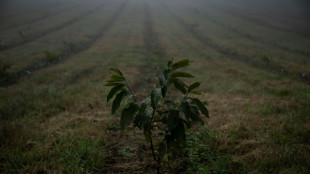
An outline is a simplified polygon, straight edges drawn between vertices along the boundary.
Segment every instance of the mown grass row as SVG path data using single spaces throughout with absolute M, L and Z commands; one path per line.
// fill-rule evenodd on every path
M 65 5 L 61 4 L 61 8 L 58 8 L 55 10 L 46 14 L 40 15 L 35 15 L 35 19 L 25 20 L 20 23 L 16 23 L 6 27 L 0 28 L 0 29 L 2 32 L 6 30 L 11 30 L 14 28 L 21 27 L 27 25 L 32 25 L 38 22 L 43 20 L 47 20 L 47 19 L 56 15 L 64 13 L 80 7 L 83 3 L 84 2 L 77 2 L 76 4 L 72 4 L 71 2 L 70 6 L 66 7 L 68 6 L 62 7 Z M 44 12 L 45 11 L 49 11 L 49 8 L 48 10 L 44 9 L 45 10 L 40 9 Z M 53 9 L 54 8 L 53 4 L 52 6 L 48 6 Z M 32 12 L 30 12 L 25 13 L 28 14 Z M 59 5 L 60 4 L 56 5 L 59 6 Z M 36 12 L 35 10 L 34 12 Z
M 273 173 L 285 172 L 292 173 L 307 173 L 308 168 L 307 157 L 309 153 L 308 138 L 309 92 L 308 87 L 304 84 L 281 75 L 271 73 L 264 69 L 254 68 L 242 62 L 227 58 L 198 41 L 188 32 L 170 15 L 154 1 L 148 3 L 148 8 L 137 0 L 130 2 L 120 17 L 105 34 L 100 36 L 96 42 L 85 51 L 54 66 L 44 68 L 27 79 L 5 89 L 1 89 L 1 94 L 6 96 L 7 100 L 3 100 L 2 104 L 11 103 L 16 99 L 24 101 L 10 107 L 21 106 L 16 109 L 11 109 L 11 113 L 18 113 L 25 104 L 26 114 L 22 117 L 18 114 L 16 119 L 5 122 L 1 119 L 2 131 L 6 141 L 1 141 L 0 170 L 4 172 L 15 172 L 24 173 L 32 171 L 61 173 L 66 171 L 79 172 L 142 172 L 147 173 L 151 170 L 149 165 L 142 162 L 150 155 L 146 153 L 139 157 L 138 149 L 146 149 L 139 140 L 140 135 L 130 134 L 123 139 L 125 144 L 112 144 L 120 141 L 118 135 L 117 117 L 111 117 L 109 110 L 110 105 L 104 105 L 106 90 L 103 85 L 106 78 L 110 75 L 109 67 L 117 66 L 128 75 L 130 84 L 139 85 L 137 89 L 143 90 L 144 83 L 148 83 L 149 77 L 141 73 L 144 67 L 150 68 L 146 55 L 149 50 L 156 55 L 158 47 L 152 47 L 151 42 L 157 42 L 166 57 L 190 57 L 194 62 L 189 70 L 201 80 L 203 85 L 200 89 L 208 94 L 200 97 L 209 100 L 210 118 L 207 129 L 188 131 L 189 138 L 187 152 L 179 156 L 172 169 L 167 166 L 167 172 L 188 173 L 230 173 L 235 172 L 246 173 L 250 172 Z M 153 23 L 143 23 L 144 19 Z M 153 31 L 150 38 L 148 30 Z M 150 44 L 152 49 L 146 49 Z
M 202 79 L 203 87 L 203 91 L 208 92 L 209 107 L 213 115 L 210 119 L 209 125 L 212 127 L 212 131 L 219 130 L 217 139 L 220 143 L 215 150 L 220 150 L 220 154 L 224 155 L 229 162 L 223 162 L 221 166 L 229 166 L 222 168 L 227 170 L 232 169 L 246 173 L 250 171 L 256 171 L 264 173 L 289 171 L 297 173 L 300 172 L 307 173 L 308 170 L 306 156 L 301 154 L 309 154 L 307 143 L 304 138 L 309 136 L 307 126 L 310 122 L 306 115 L 309 115 L 308 104 L 307 85 L 291 79 L 285 76 L 272 73 L 263 69 L 252 68 L 241 62 L 222 57 L 208 48 L 203 46 L 181 28 L 181 26 L 175 26 L 174 19 L 166 16 L 163 11 L 159 11 L 157 15 L 157 19 L 164 18 L 158 25 L 163 26 L 170 26 L 161 29 L 160 35 L 164 37 L 170 36 L 163 46 L 171 52 L 174 57 L 182 55 L 192 55 L 198 63 L 197 67 L 192 69 L 193 74 L 198 74 L 197 78 Z M 256 109 L 261 107 L 270 106 L 274 109 L 267 109 L 266 116 Z M 241 168 L 235 169 L 227 163 L 235 164 Z M 278 143 L 278 137 L 285 137 L 282 143 Z M 213 167 L 208 166 L 201 171 L 207 171 Z M 268 92 L 271 85 L 275 92 Z M 285 149 L 284 155 L 278 152 Z M 203 144 L 200 144 L 201 149 L 206 148 Z M 201 162 L 198 157 L 197 164 Z M 209 154 L 208 157 L 212 158 L 212 154 Z M 286 127 L 290 130 L 286 133 Z M 262 106 L 266 102 L 269 104 Z M 295 132 L 290 135 L 290 131 Z M 294 138 L 297 134 L 299 138 Z M 297 105 L 295 101 L 299 101 Z M 298 149 L 294 155 L 296 148 Z
M 187 30 L 187 32 L 191 33 L 192 36 L 207 46 L 221 53 L 230 58 L 232 58 L 246 63 L 247 64 L 256 68 L 258 67 L 260 68 L 267 69 L 276 73 L 281 73 L 281 70 L 286 72 L 289 75 L 295 78 L 298 78 L 307 82 L 308 84 L 309 80 L 309 79 L 303 76 L 304 72 L 298 72 L 292 71 L 289 69 L 284 69 L 284 67 L 280 64 L 275 63 L 271 62 L 269 58 L 265 56 L 259 59 L 252 56 L 249 56 L 243 53 L 239 52 L 233 51 L 229 48 L 227 48 L 222 45 L 220 45 L 207 36 L 201 33 L 200 32 L 200 31 L 196 29 L 196 27 L 187 22 L 177 15 L 165 4 L 161 1 L 159 1 L 162 5 L 180 24 L 183 28 Z
M 102 8 L 102 7 L 106 5 L 105 3 L 102 4 L 93 6 L 95 7 L 82 13 L 76 16 L 71 19 L 57 25 L 54 25 L 47 29 L 42 31 L 43 32 L 36 32 L 32 34 L 26 34 L 28 35 L 23 34 L 23 31 L 19 30 L 19 36 L 22 38 L 18 41 L 13 41 L 13 42 L 8 44 L 4 43 L 3 44 L 1 47 L 1 50 L 8 50 L 21 46 L 30 42 L 32 42 L 41 37 L 43 37 L 54 32 L 64 28 L 77 22 L 85 18 L 86 18 Z
M 74 58 L 61 64 L 57 64 L 54 68 L 47 68 L 39 70 L 41 73 L 35 74 L 27 81 L 23 81 L 17 85 L 22 88 L 36 84 L 34 89 L 25 90 L 29 95 L 24 100 L 36 102 L 33 109 L 39 112 L 3 123 L 8 131 L 15 134 L 4 134 L 6 141 L 1 141 L 2 148 L 1 153 L 1 159 L 5 159 L 5 162 L 1 161 L 1 171 L 6 172 L 20 172 L 24 173 L 28 171 L 49 172 L 56 172 L 60 173 L 69 171 L 74 173 L 85 172 L 100 172 L 106 163 L 106 158 L 111 152 L 106 148 L 104 138 L 105 126 L 111 123 L 109 113 L 105 111 L 105 106 L 103 104 L 105 100 L 105 89 L 103 85 L 104 78 L 109 76 L 108 69 L 114 63 L 116 63 L 115 57 L 123 51 L 122 48 L 128 48 L 127 53 L 134 49 L 137 42 L 134 38 L 124 43 L 123 39 L 133 37 L 128 33 L 119 34 L 120 31 L 124 30 L 123 23 L 130 23 L 127 16 L 121 13 L 120 17 L 115 24 L 111 25 L 112 30 L 107 30 L 107 34 L 100 36 L 93 46 L 86 51 L 81 53 Z M 59 104 L 62 108 L 60 112 L 53 113 L 44 116 L 44 114 L 56 107 L 51 104 L 52 100 Z M 130 55 L 124 55 L 122 59 L 138 65 L 138 61 L 133 63 Z M 126 30 L 137 32 L 133 29 L 134 25 L 126 25 Z M 130 9 L 124 8 L 126 14 L 132 14 L 133 4 Z M 35 96 L 34 92 L 42 90 L 41 96 Z M 10 89 L 5 89 L 14 93 L 15 89 L 9 86 Z M 84 70 L 93 70 L 84 75 Z M 11 99 L 17 98 L 11 93 Z M 81 103 L 85 103 L 85 107 L 81 107 Z M 16 153 L 17 149 L 21 149 L 21 151 Z M 32 110 L 30 107 L 25 110 Z M 27 147 L 25 150 L 21 147 Z M 47 98 L 43 97 L 44 93 Z M 141 49 L 140 53 L 144 53 Z
M 44 11 L 52 9 L 57 5 L 57 3 L 51 2 L 47 2 L 40 4 L 42 3 L 37 4 L 36 8 L 34 8 L 24 5 L 24 3 L 20 3 L 16 1 L 12 3 L 10 8 L 6 8 L 1 16 L 2 19 L 12 19 L 12 18 L 19 21 L 20 22 L 19 20 L 24 21 L 30 20 L 33 16 L 34 18 L 33 14 L 42 13 L 42 11 Z M 17 11 L 12 11 L 12 8 L 20 9 Z M 22 20 L 18 18 L 23 18 L 23 20 Z M 28 20 L 29 16 L 31 16 L 30 19 L 29 18 Z M 2 25 L 4 25 L 3 23 Z M 8 25 L 7 23 L 6 25 Z
M 66 48 L 63 52 L 58 54 L 52 53 L 47 51 L 46 54 L 46 59 L 44 59 L 41 62 L 30 65 L 19 71 L 11 75 L 13 76 L 1 85 L 3 86 L 7 86 L 17 82 L 18 79 L 28 75 L 30 71 L 32 73 L 40 69 L 54 64 L 59 62 L 60 61 L 73 55 L 83 51 L 86 50 L 91 47 L 93 43 L 97 41 L 98 38 L 102 37 L 102 36 L 113 24 L 118 17 L 123 11 L 126 6 L 126 3 L 123 3 L 118 10 L 107 22 L 100 30 L 98 34 L 97 32 L 96 35 L 92 36 L 88 42 L 78 45 L 80 46 L 74 47 L 74 45 L 69 45 L 69 48 Z

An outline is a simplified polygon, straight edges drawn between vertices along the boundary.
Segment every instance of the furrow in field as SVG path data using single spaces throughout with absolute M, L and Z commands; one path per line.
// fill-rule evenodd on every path
M 92 36 L 91 40 L 86 43 L 85 43 L 80 47 L 77 49 L 70 51 L 72 52 L 65 51 L 57 58 L 59 59 L 54 60 L 51 62 L 42 61 L 29 66 L 15 73 L 13 77 L 8 81 L 2 84 L 0 84 L 0 86 L 5 87 L 6 87 L 15 83 L 21 78 L 26 76 L 30 74 L 30 72 L 32 73 L 41 69 L 58 63 L 63 60 L 73 56 L 74 55 L 84 51 L 90 48 L 93 44 L 94 43 L 108 31 L 118 18 L 123 12 L 127 5 L 127 1 L 123 2 L 113 15 L 96 35 Z
M 50 17 L 54 16 L 61 13 L 70 11 L 75 9 L 81 6 L 83 3 L 80 2 L 80 3 L 74 5 L 69 7 L 67 7 L 63 9 L 58 10 L 47 14 L 43 15 L 38 18 L 18 24 L 14 24 L 6 27 L 0 28 L 1 31 L 6 30 L 7 30 L 19 27 L 21 26 L 34 24 L 40 21 L 45 20 Z
M 212 4 L 212 8 L 227 14 L 228 15 L 238 18 L 253 24 L 258 25 L 272 29 L 285 32 L 293 33 L 300 36 L 309 38 L 310 37 L 309 32 L 305 31 L 305 29 L 282 25 L 277 25 L 277 21 L 273 21 L 266 19 L 269 17 L 262 18 L 258 16 L 250 15 L 242 10 L 240 10 L 234 9 L 229 7 L 231 6 L 225 6 L 209 1 L 211 2 L 208 2 Z
M 207 37 L 201 34 L 192 27 L 189 23 L 185 21 L 174 13 L 173 12 L 164 2 L 158 0 L 163 8 L 165 8 L 168 13 L 175 18 L 176 21 L 188 32 L 196 39 L 205 45 L 230 58 L 241 61 L 247 64 L 256 68 L 260 68 L 275 71 L 275 70 L 279 71 L 284 68 L 283 67 L 275 64 L 269 64 L 267 67 L 266 65 L 261 63 L 257 60 L 248 56 L 232 52 L 228 49 L 220 46 Z M 295 78 L 300 77 L 300 73 L 296 74 L 298 73 L 287 72 L 287 73 Z M 304 82 L 305 80 L 308 84 L 310 81 L 310 79 L 305 79 Z
M 219 21 L 214 19 L 211 17 L 207 15 L 206 14 L 206 18 L 210 21 L 217 25 L 234 33 L 242 37 L 244 37 L 254 42 L 269 46 L 280 49 L 284 51 L 286 51 L 304 56 L 308 55 L 310 53 L 308 53 L 303 50 L 296 49 L 283 46 L 280 45 L 275 42 L 270 42 L 255 36 L 251 35 L 248 33 L 243 32 L 234 27 L 224 23 L 219 22 Z
M 278 52 L 279 54 L 274 55 L 279 56 L 289 57 L 294 56 L 298 53 L 298 57 L 305 59 L 305 56 L 309 56 L 309 39 L 299 36 L 292 32 L 286 32 L 277 30 L 270 28 L 257 24 L 249 22 L 241 18 L 231 15 L 229 15 L 213 6 L 213 3 L 204 1 L 197 4 L 194 3 L 189 5 L 178 5 L 184 10 L 182 14 L 185 18 L 190 16 L 192 18 L 187 18 L 189 22 L 193 23 L 195 20 L 194 27 L 198 27 L 207 24 L 206 31 L 201 31 L 207 33 L 209 32 L 205 32 L 213 29 L 215 33 L 210 38 L 215 36 L 217 34 L 222 32 L 222 34 L 218 34 L 219 38 L 224 38 L 225 36 L 229 39 L 227 43 L 232 39 L 239 41 L 243 44 L 247 41 L 253 41 L 251 45 L 259 47 L 263 50 L 256 50 L 259 51 L 263 51 L 265 49 L 272 51 L 274 53 Z M 215 27 L 219 28 L 219 31 L 214 30 Z M 174 12 L 180 11 L 179 9 Z M 240 41 L 244 39 L 246 41 Z M 230 43 L 235 45 L 234 43 Z
M 145 79 L 139 79 L 135 80 L 135 82 L 132 86 L 133 92 L 138 94 L 140 90 L 141 92 L 142 87 L 145 89 L 152 88 L 153 84 L 157 83 L 155 82 L 156 78 L 152 78 L 158 73 L 158 69 L 163 67 L 163 62 L 162 60 L 166 58 L 165 52 L 159 42 L 157 34 L 154 30 L 154 25 L 153 20 L 151 16 L 151 9 L 148 3 L 144 1 L 143 8 L 143 34 L 144 56 L 144 60 L 147 62 L 143 63 L 143 65 L 138 67 L 140 73 L 145 75 L 143 76 L 148 78 L 147 79 L 147 83 L 145 83 Z M 143 83 L 143 86 L 140 84 Z
M 13 43 L 9 45 L 3 46 L 0 48 L 1 52 L 3 50 L 7 50 L 12 49 L 14 48 L 22 45 L 33 41 L 41 37 L 45 37 L 44 36 L 56 31 L 57 31 L 68 26 L 81 20 L 91 15 L 97 11 L 98 10 L 99 10 L 107 4 L 108 3 L 104 3 L 102 4 L 97 6 L 93 9 L 89 10 L 74 18 L 66 22 L 56 26 L 48 29 L 41 33 L 36 34 L 38 35 L 33 35 L 30 39 L 26 38 L 24 41 L 20 42 Z
M 147 55 L 148 60 L 151 60 L 151 57 L 160 67 L 160 60 L 166 58 L 166 55 L 164 50 L 159 42 L 157 34 L 154 30 L 154 23 L 151 16 L 151 10 L 147 2 L 145 2 L 144 5 L 144 22 L 143 20 L 144 28 L 144 44 L 147 51 L 146 57 Z
M 42 7 L 36 8 L 38 9 L 33 9 L 23 10 L 15 14 L 5 14 L 2 16 L 0 17 L 3 18 L 7 18 L 17 16 L 23 15 L 31 13 L 33 13 L 47 10 L 54 7 L 55 6 L 59 5 L 57 4 L 59 3 L 55 2 L 54 3 L 45 5 Z M 43 7 L 43 10 L 42 9 Z

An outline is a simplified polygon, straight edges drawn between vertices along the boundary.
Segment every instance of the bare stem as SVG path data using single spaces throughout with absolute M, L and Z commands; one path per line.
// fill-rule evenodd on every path
M 154 161 L 156 161 L 156 158 L 153 144 L 152 137 L 152 130 L 151 132 L 151 136 L 150 141 L 152 152 L 152 156 L 153 154 Z M 150 125 L 152 125 L 152 124 L 156 110 L 157 109 L 154 109 L 152 115 L 150 122 Z
M 151 130 L 151 135 L 150 140 L 151 148 L 154 161 L 157 161 L 157 174 L 159 174 L 160 167 L 159 164 L 159 154 L 158 156 L 158 160 L 156 160 L 155 150 L 154 149 L 152 137 L 152 132 Z M 150 122 L 150 124 L 152 124 L 156 110 L 157 109 L 154 109 L 152 115 Z
M 152 153 L 154 161 L 156 161 L 156 158 L 153 144 L 152 137 L 151 137 L 150 141 Z

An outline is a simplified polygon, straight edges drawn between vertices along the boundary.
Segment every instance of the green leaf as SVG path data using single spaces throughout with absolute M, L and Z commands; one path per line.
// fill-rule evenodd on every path
M 161 90 L 160 88 L 156 88 L 152 90 L 151 95 L 151 104 L 154 110 L 155 108 L 156 110 L 158 103 L 159 100 L 161 95 Z
M 194 76 L 188 73 L 184 72 L 176 72 L 172 74 L 171 77 L 172 78 L 182 77 L 186 77 L 190 78 L 194 77 Z
M 147 107 L 147 104 L 143 103 L 140 105 L 140 113 L 144 113 Z
M 147 104 L 150 103 L 151 99 L 152 98 L 148 97 L 146 98 L 141 102 L 140 109 L 140 113 L 144 113 L 147 107 Z
M 175 110 L 171 110 L 168 116 L 167 123 L 168 129 L 171 131 L 172 130 L 177 126 L 179 118 L 179 111 Z
M 151 102 L 151 98 L 149 97 L 147 97 L 140 102 L 143 103 L 147 104 Z
M 198 82 L 196 82 L 192 84 L 188 87 L 188 91 L 190 92 L 194 89 L 200 86 L 200 83 Z
M 134 126 L 140 128 L 138 129 L 142 129 L 144 124 L 145 124 L 147 120 L 147 115 L 143 112 L 142 114 L 141 112 L 137 114 L 134 121 Z
M 163 98 L 165 98 L 167 90 L 167 83 L 164 77 L 162 75 L 159 79 L 159 80 L 161 87 L 161 93 Z
M 108 80 L 105 82 L 110 83 L 114 83 L 123 82 L 123 80 L 119 79 L 112 79 L 114 78 Z
M 107 97 L 107 101 L 108 103 L 110 99 L 113 98 L 114 95 L 120 90 L 124 87 L 124 84 L 119 84 L 121 85 L 118 85 L 112 88 L 109 93 Z
M 196 103 L 195 104 L 204 115 L 208 118 L 209 118 L 209 114 L 207 109 L 203 103 L 198 99 L 196 98 L 191 98 L 192 102 Z
M 181 144 L 185 142 L 185 130 L 184 125 L 182 119 L 179 118 L 178 121 L 177 125 L 173 131 L 172 130 L 172 134 L 176 134 L 174 135 L 176 140 L 178 144 Z
M 160 85 L 162 86 L 166 84 L 166 81 L 163 76 L 160 76 L 159 79 Z
M 115 72 L 121 76 L 123 76 L 123 75 L 119 69 L 115 68 L 113 68 L 109 69 Z
M 167 91 L 167 85 L 165 85 L 161 87 L 161 93 L 163 98 L 165 98 Z
M 191 110 L 190 106 L 188 102 L 182 102 L 181 104 L 181 108 L 184 114 L 187 121 L 189 121 L 190 116 L 191 114 Z
M 190 93 L 198 95 L 199 95 L 203 94 L 199 91 L 191 91 Z
M 171 59 L 169 62 L 168 60 L 167 67 L 169 68 L 171 65 L 173 61 Z
M 124 131 L 132 121 L 137 110 L 138 109 L 136 104 L 132 103 L 130 103 L 130 105 L 122 111 L 122 113 L 120 121 L 121 129 Z
M 178 80 L 174 80 L 173 83 L 176 89 L 180 90 L 184 95 L 185 93 L 186 95 L 187 91 L 183 83 L 182 83 Z
M 115 86 L 123 84 L 124 83 L 116 83 L 109 82 L 103 86 Z
M 125 96 L 126 95 L 126 91 L 123 91 L 118 94 L 116 96 L 113 102 L 112 107 L 112 113 L 113 115 L 120 106 L 120 104 L 122 100 Z
M 164 76 L 167 81 L 170 77 L 170 71 L 171 70 L 167 69 L 163 71 Z
M 182 60 L 173 64 L 171 67 L 172 67 L 172 70 L 175 70 L 189 65 L 190 63 L 188 59 L 183 59 L 185 60 Z
M 111 79 L 120 80 L 124 80 L 126 79 L 122 76 L 118 75 L 113 75 L 112 74 Z
M 147 142 L 150 142 L 152 133 L 151 130 L 151 126 L 148 124 L 144 124 L 143 129 L 145 138 Z
M 198 109 L 194 106 L 190 106 L 191 108 L 191 115 L 190 116 L 193 121 L 195 121 L 200 122 L 203 126 L 204 124 L 204 123 L 201 117 L 200 116 Z

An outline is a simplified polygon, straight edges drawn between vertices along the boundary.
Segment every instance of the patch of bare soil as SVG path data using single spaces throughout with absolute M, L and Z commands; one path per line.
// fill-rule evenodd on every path
M 152 155 L 150 145 L 145 142 L 143 132 L 135 128 L 133 131 L 121 137 L 120 135 L 120 131 L 106 131 L 106 137 L 105 141 L 108 154 L 107 158 L 105 159 L 105 163 L 100 173 L 117 173 L 128 174 L 134 173 L 138 174 L 147 173 L 155 173 L 156 171 L 152 166 Z

